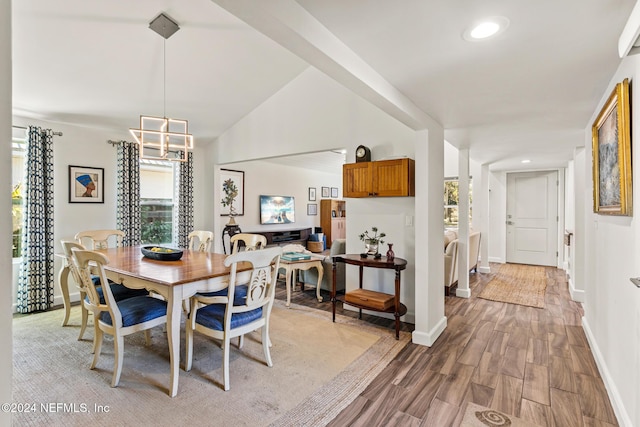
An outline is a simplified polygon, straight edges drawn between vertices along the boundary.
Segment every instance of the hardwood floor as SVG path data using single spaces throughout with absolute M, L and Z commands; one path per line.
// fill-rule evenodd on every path
M 449 325 L 431 348 L 410 343 L 367 388 L 358 398 L 332 421 L 331 426 L 458 426 L 468 401 L 513 415 L 542 426 L 614 426 L 618 424 L 581 325 L 582 307 L 570 300 L 564 271 L 546 267 L 549 284 L 546 290 L 544 309 L 540 309 L 480 299 L 476 297 L 494 275 L 476 273 L 471 276 L 472 298 L 445 297 L 445 312 Z M 307 288 L 304 292 L 294 291 L 291 302 L 330 311 L 329 294 L 323 292 L 324 302 L 318 303 L 313 289 Z M 372 316 L 363 316 L 363 320 L 390 328 L 391 334 L 393 321 Z M 276 298 L 286 299 L 284 287 L 279 285 Z M 344 311 L 338 306 L 339 313 L 357 318 L 356 312 Z M 402 330 L 413 331 L 413 324 L 402 324 Z

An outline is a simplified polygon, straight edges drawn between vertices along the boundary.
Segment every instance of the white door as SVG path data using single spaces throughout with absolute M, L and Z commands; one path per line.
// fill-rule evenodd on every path
M 558 194 L 558 171 L 542 171 L 538 172 L 512 173 L 507 174 L 507 246 L 506 262 L 551 266 L 557 266 Z

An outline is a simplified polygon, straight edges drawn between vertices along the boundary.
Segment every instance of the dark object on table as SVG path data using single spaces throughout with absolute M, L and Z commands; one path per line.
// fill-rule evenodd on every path
M 360 256 L 362 258 L 367 258 L 368 256 L 368 254 L 366 253 L 361 253 Z
M 163 247 L 161 246 L 145 246 L 141 248 L 141 250 L 144 256 L 151 259 L 163 261 L 175 261 L 180 259 L 183 254 L 182 250 Z
M 382 255 L 380 253 L 376 253 L 374 256 L 374 259 L 381 259 Z

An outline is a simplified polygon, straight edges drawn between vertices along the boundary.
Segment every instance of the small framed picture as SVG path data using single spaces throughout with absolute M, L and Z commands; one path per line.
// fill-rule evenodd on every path
M 330 196 L 330 188 L 328 187 L 321 187 L 321 196 L 324 198 L 329 198 Z
M 69 203 L 104 203 L 104 169 L 101 168 L 77 166 L 69 165 Z
M 331 198 L 338 198 L 338 188 L 332 187 L 331 190 Z
M 307 215 L 317 215 L 317 204 L 307 204 Z
M 314 187 L 309 187 L 308 190 L 308 200 L 311 201 L 316 201 L 316 188 Z

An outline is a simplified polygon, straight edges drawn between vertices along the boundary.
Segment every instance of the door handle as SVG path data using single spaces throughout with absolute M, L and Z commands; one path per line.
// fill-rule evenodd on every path
M 506 221 L 506 224 L 509 225 L 513 225 L 516 224 L 512 221 Z

